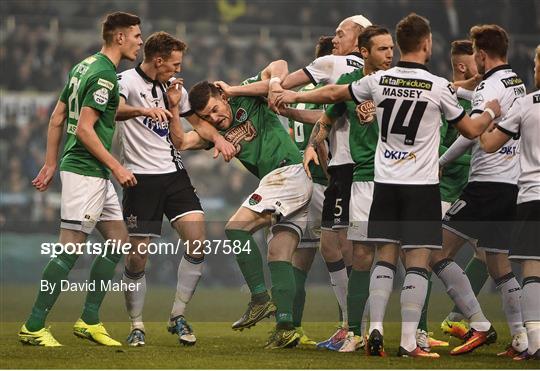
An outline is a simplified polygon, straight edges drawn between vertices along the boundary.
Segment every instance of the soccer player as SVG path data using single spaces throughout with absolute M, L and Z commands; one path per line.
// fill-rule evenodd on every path
M 347 320 L 346 297 L 348 280 L 347 267 L 351 265 L 351 244 L 346 237 L 346 229 L 348 225 L 349 205 L 353 168 L 353 162 L 347 151 L 342 151 L 340 156 L 333 156 L 328 166 L 328 171 L 330 175 L 329 185 L 326 190 L 323 205 L 321 240 L 321 254 L 327 265 L 333 289 L 339 304 L 343 321 L 342 326 L 326 341 L 319 343 L 320 346 L 335 350 L 339 349 L 347 334 Z M 332 41 L 334 46 L 333 54 L 318 58 L 309 65 L 290 74 L 282 81 L 277 82 L 274 89 L 268 89 L 268 85 L 264 83 L 257 83 L 242 87 L 234 87 L 230 94 L 239 95 L 257 95 L 268 94 L 269 104 L 273 109 L 276 95 L 284 88 L 288 89 L 310 83 L 321 84 L 335 83 L 342 74 L 353 71 L 363 66 L 363 62 L 359 53 L 357 41 L 359 33 L 372 23 L 360 14 L 344 19 L 336 29 L 336 34 Z M 348 139 L 349 123 L 343 119 L 338 125 L 334 125 L 330 134 L 330 151 L 339 148 L 348 148 Z M 233 324 L 233 329 L 242 329 L 253 324 L 254 312 L 261 312 L 258 308 L 263 304 L 255 305 L 251 303 L 242 318 Z
M 250 172 L 260 179 L 259 187 L 250 195 L 228 222 L 225 232 L 232 244 L 241 246 L 247 256 L 254 257 L 259 260 L 260 264 L 247 264 L 243 258 L 237 258 L 240 268 L 256 300 L 258 295 L 263 300 L 269 301 L 261 269 L 257 266 L 262 264 L 260 253 L 252 234 L 261 228 L 271 226 L 272 237 L 269 242 L 268 251 L 268 262 L 272 283 L 272 299 L 275 304 L 277 325 L 264 346 L 269 349 L 296 346 L 300 336 L 296 331 L 293 324 L 292 309 L 295 290 L 294 275 L 291 263 L 292 257 L 302 235 L 307 219 L 307 207 L 312 191 L 312 184 L 302 167 L 300 153 L 274 112 L 269 109 L 265 101 L 258 97 L 235 97 L 227 100 L 225 95 L 214 85 L 205 81 L 197 84 L 190 90 L 189 99 L 192 109 L 202 119 L 211 123 L 223 134 L 226 139 L 237 146 L 239 152 L 236 156 Z M 287 73 L 286 67 L 283 71 L 271 70 L 269 85 L 276 84 L 276 78 Z M 204 145 L 200 139 L 192 142 L 188 139 L 182 149 L 199 148 Z M 277 222 L 272 224 L 273 217 Z
M 385 312 L 387 301 L 373 302 L 371 298 L 376 291 L 391 291 L 394 273 L 393 267 L 397 263 L 399 245 L 405 250 L 407 270 L 401 296 L 402 330 L 398 356 L 421 357 L 439 357 L 436 353 L 425 352 L 417 346 L 415 336 L 427 290 L 427 267 L 431 250 L 441 248 L 440 216 L 441 205 L 438 181 L 437 153 L 440 139 L 439 130 L 440 112 L 464 135 L 472 138 L 481 134 L 492 119 L 496 117 L 499 107 L 497 102 L 486 103 L 490 109 L 477 118 L 471 119 L 459 104 L 454 90 L 449 82 L 428 72 L 425 63 L 430 59 L 432 47 L 431 29 L 427 20 L 415 14 L 411 14 L 399 22 L 396 28 L 396 38 L 402 56 L 397 66 L 386 71 L 378 71 L 347 86 L 339 85 L 330 85 L 313 92 L 303 93 L 302 100 L 306 102 L 319 103 L 330 101 L 337 102 L 353 99 L 358 103 L 372 98 L 376 107 L 379 135 L 375 158 L 374 190 L 368 225 L 368 238 L 378 240 L 378 269 L 373 270 L 370 283 L 370 315 Z M 382 323 L 370 323 L 370 333 L 368 341 L 368 353 L 377 356 L 384 355 L 382 329 Z M 276 100 L 277 105 L 296 102 L 294 92 L 283 92 Z
M 521 135 L 521 151 L 519 160 L 521 172 L 518 182 L 519 190 L 517 201 L 516 220 L 513 233 L 513 242 L 510 248 L 509 259 L 516 261 L 521 263 L 523 282 L 521 297 L 521 308 L 528 338 L 528 350 L 524 351 L 513 359 L 518 360 L 535 359 L 540 361 L 540 256 L 538 246 L 540 239 L 540 146 L 538 140 L 540 136 L 540 90 L 537 90 L 515 101 L 503 120 L 498 123 L 493 131 L 484 133 L 480 138 L 481 147 L 485 152 L 492 153 L 500 150 L 505 143 L 517 136 Z M 535 72 L 534 76 L 536 87 L 540 89 L 540 46 L 538 44 L 535 55 Z
M 114 118 L 119 101 L 116 68 L 122 59 L 135 60 L 142 43 L 139 17 L 127 13 L 117 12 L 108 15 L 102 25 L 103 46 L 101 51 L 83 60 L 71 69 L 67 83 L 62 92 L 50 119 L 47 140 L 47 150 L 45 164 L 32 183 L 37 190 L 46 191 L 56 170 L 57 156 L 63 132 L 63 124 L 67 119 L 67 137 L 60 165 L 60 175 L 62 180 L 60 244 L 83 243 L 96 226 L 105 240 L 112 240 L 120 247 L 127 239 L 127 232 L 116 193 L 109 177 L 110 171 L 123 187 L 132 187 L 138 182 L 132 173 L 122 165 L 109 153 L 115 126 Z M 45 320 L 59 295 L 61 280 L 66 280 L 79 255 L 64 253 L 51 259 L 44 270 L 41 280 L 48 283 L 50 290 L 40 290 L 29 318 L 18 333 L 19 340 L 26 344 L 45 346 L 61 346 L 45 325 Z M 121 346 L 119 342 L 112 339 L 99 319 L 99 309 L 106 293 L 101 285 L 113 279 L 116 264 L 123 255 L 118 251 L 106 251 L 106 253 L 95 258 L 90 272 L 89 283 L 95 284 L 95 290 L 88 292 L 81 317 L 74 325 L 73 331 L 76 336 L 107 346 Z
M 312 196 L 308 205 L 308 216 L 306 228 L 303 233 L 302 238 L 293 256 L 292 262 L 295 279 L 296 290 L 293 305 L 293 323 L 300 336 L 299 345 L 317 345 L 305 333 L 302 327 L 302 320 L 306 296 L 305 283 L 320 242 L 320 232 L 324 192 L 328 183 L 327 175 L 321 165 L 314 165 L 311 169 L 313 184 Z M 314 126 L 290 118 L 289 122 L 290 134 L 299 150 L 303 153 Z M 318 41 L 315 53 L 315 59 L 331 54 L 333 49 L 332 36 L 321 36 Z M 322 112 L 323 106 L 312 104 L 298 104 L 295 108 L 299 110 L 305 110 Z M 300 90 L 307 91 L 320 87 L 321 85 L 308 84 Z M 325 157 L 327 149 L 321 146 Z M 281 114 L 287 116 L 284 109 Z
M 470 150 L 443 168 L 441 173 L 440 184 L 443 216 L 457 199 L 467 184 L 470 165 Z M 468 40 L 456 40 L 451 43 L 451 59 L 454 82 L 467 80 L 475 76 L 478 72 L 476 64 L 474 60 L 472 42 Z M 485 262 L 485 251 L 476 247 L 476 241 L 470 241 L 474 248 L 474 254 L 464 270 L 477 297 L 489 276 Z M 458 307 L 455 306 L 441 324 L 441 328 L 444 332 L 461 339 L 468 333 L 469 327 Z M 440 156 L 445 152 L 457 138 L 458 132 L 444 120 L 441 129 L 441 137 Z M 427 331 L 427 319 L 424 314 L 428 308 L 424 308 L 418 331 Z M 471 109 L 471 101 L 460 97 L 459 102 L 469 114 Z
M 194 242 L 202 243 L 205 238 L 204 213 L 183 163 L 180 153 L 175 148 L 176 138 L 183 136 L 178 131 L 183 131 L 179 117 L 183 116 L 195 125 L 199 125 L 197 116 L 190 110 L 187 92 L 183 86 L 182 79 L 173 79 L 174 75 L 180 72 L 186 44 L 163 31 L 151 35 L 144 44 L 144 61 L 138 67 L 125 71 L 119 75 L 120 103 L 117 114 L 117 120 L 123 120 L 119 123 L 122 146 L 121 155 L 125 166 L 136 174 L 138 185 L 124 191 L 123 202 L 123 213 L 128 229 L 132 251 L 127 257 L 123 280 L 140 289 L 133 291 L 125 291 L 126 306 L 131 320 L 131 331 L 127 341 L 130 346 L 140 346 L 145 344 L 145 329 L 142 317 L 146 288 L 145 267 L 147 259 L 146 248 L 151 238 L 160 236 L 164 213 L 187 246 L 195 246 Z M 181 344 L 194 346 L 196 338 L 184 315 L 185 307 L 190 300 L 202 275 L 204 256 L 202 252 L 186 249 L 177 271 L 177 288 L 168 328 L 170 332 L 177 335 Z M 216 142 L 225 140 L 214 128 L 207 124 L 215 134 Z
M 373 194 L 374 158 L 378 135 L 378 129 L 375 117 L 375 108 L 371 100 L 365 101 L 358 105 L 351 100 L 344 103 L 332 105 L 327 109 L 325 114 L 319 121 L 310 140 L 310 144 L 305 154 L 304 164 L 310 164 L 312 160 L 319 163 L 318 157 L 314 149 L 319 147 L 328 134 L 327 126 L 332 125 L 343 115 L 347 115 L 350 126 L 349 144 L 350 154 L 354 162 L 354 168 L 350 204 L 350 222 L 347 238 L 353 242 L 353 267 L 349 278 L 347 295 L 348 327 L 349 333 L 339 349 L 340 352 L 354 352 L 364 345 L 364 340 L 362 328 L 362 319 L 365 306 L 369 295 L 370 271 L 373 260 L 374 245 L 369 243 L 367 236 L 367 222 Z M 390 68 L 393 56 L 393 41 L 388 29 L 373 25 L 365 28 L 358 38 L 358 44 L 364 63 L 364 68 L 343 75 L 337 80 L 337 84 L 349 84 L 362 78 L 378 70 L 386 70 Z M 338 154 L 343 149 L 337 148 Z M 372 299 L 378 300 L 375 294 Z M 323 121 L 328 124 L 322 126 Z
M 468 239 L 478 239 L 478 247 L 485 248 L 488 270 L 501 294 L 502 304 L 512 337 L 512 343 L 502 355 L 515 356 L 527 348 L 527 339 L 526 330 L 523 326 L 519 297 L 521 293 L 520 286 L 512 272 L 508 256 L 508 250 L 511 243 L 509 236 L 505 232 L 514 216 L 518 191 L 517 182 L 519 175 L 518 155 L 519 151 L 519 141 L 517 137 L 507 142 L 506 146 L 495 154 L 483 152 L 478 141 L 459 137 L 439 160 L 442 167 L 472 146 L 472 155 L 469 182 L 458 199 L 446 213 L 443 224 L 443 250 L 432 254 L 432 267 L 439 277 L 445 276 L 444 280 L 450 290 L 455 293 L 455 300 L 468 302 L 469 291 L 462 289 L 463 278 L 456 273 L 457 266 L 451 259 Z M 490 99 L 498 99 L 501 103 L 502 118 L 506 115 L 515 99 L 525 95 L 525 88 L 520 77 L 515 74 L 507 63 L 508 37 L 505 30 L 496 25 L 481 25 L 470 28 L 470 36 L 473 43 L 474 57 L 479 73 L 483 74 L 483 80 L 475 90 L 472 101 L 472 115 L 483 113 L 485 109 L 485 102 Z M 480 328 L 472 325 L 464 344 L 452 350 L 452 354 L 468 353 L 481 344 L 494 342 L 496 336 L 495 330 L 488 327 L 487 323 L 479 323 Z

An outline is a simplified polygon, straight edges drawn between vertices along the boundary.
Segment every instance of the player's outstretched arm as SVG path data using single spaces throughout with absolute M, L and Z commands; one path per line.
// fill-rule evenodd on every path
M 223 81 L 217 81 L 213 83 L 222 90 L 226 96 L 230 97 L 239 96 L 267 96 L 270 89 L 269 85 L 272 78 L 275 78 L 272 83 L 277 82 L 278 84 L 288 75 L 288 66 L 286 61 L 282 60 L 278 60 L 269 64 L 266 68 L 261 71 L 261 81 L 257 81 L 247 84 L 236 86 L 232 86 Z M 280 91 L 281 87 L 279 87 Z
M 158 107 L 151 108 L 143 107 L 137 107 L 126 104 L 126 99 L 120 95 L 120 102 L 116 113 L 115 120 L 118 121 L 124 121 L 136 117 L 142 116 L 149 117 L 158 122 L 165 122 L 169 120 L 172 116 L 171 112 L 166 109 Z
M 204 139 L 194 130 L 184 133 L 183 138 L 181 145 L 178 149 L 183 151 L 186 150 L 195 150 L 208 149 L 212 144 Z
M 329 132 L 329 128 L 333 121 L 324 113 L 317 122 L 314 127 L 311 134 L 309 139 L 309 143 L 304 152 L 303 166 L 309 178 L 311 178 L 311 174 L 309 168 L 311 161 L 315 162 L 316 165 L 320 165 L 320 163 L 317 152 L 318 149 L 322 144 L 328 136 Z
M 225 161 L 230 161 L 237 153 L 237 149 L 221 135 L 219 133 L 216 128 L 206 121 L 202 120 L 197 115 L 193 114 L 186 117 L 188 121 L 196 131 L 201 138 L 207 142 L 211 142 L 214 143 L 214 153 L 213 157 L 216 158 L 220 155 L 218 154 L 221 153 Z
M 300 109 L 285 107 L 287 108 L 280 108 L 280 114 L 285 117 L 292 120 L 303 123 L 303 124 L 314 125 L 324 112 L 323 110 L 318 110 Z
M 53 177 L 56 170 L 58 158 L 58 153 L 63 134 L 63 126 L 67 116 L 67 105 L 63 102 L 59 100 L 56 105 L 50 118 L 48 127 L 45 163 L 35 178 L 33 179 L 32 184 L 37 190 L 41 192 L 46 191 Z
M 513 137 L 507 133 L 503 132 L 500 128 L 496 126 L 492 131 L 487 131 L 483 133 L 480 137 L 480 143 L 481 147 L 484 151 L 488 153 L 492 153 L 498 151 L 506 142 Z
M 315 90 L 296 92 L 288 90 L 284 91 L 277 96 L 276 101 L 276 105 L 279 107 L 285 104 L 300 103 L 308 103 L 325 104 L 341 102 L 349 100 L 352 100 L 348 86 L 349 85 L 338 85 L 330 84 Z
M 450 163 L 454 162 L 463 155 L 473 146 L 476 141 L 466 138 L 463 136 L 459 136 L 452 144 L 444 153 L 439 159 L 439 163 L 440 167 L 444 167 Z
M 112 171 L 113 174 L 120 184 L 124 187 L 130 187 L 138 184 L 132 172 L 123 167 L 111 154 L 104 146 L 97 135 L 94 129 L 95 124 L 99 118 L 100 112 L 88 106 L 83 106 L 80 112 L 77 128 L 75 133 L 77 137 L 89 152 L 99 161 Z
M 486 103 L 483 113 L 472 118 L 466 114 L 462 119 L 455 124 L 459 132 L 464 136 L 469 139 L 473 139 L 479 136 L 487 129 L 489 125 L 495 118 L 499 117 L 501 113 L 500 106 L 497 100 L 491 100 Z

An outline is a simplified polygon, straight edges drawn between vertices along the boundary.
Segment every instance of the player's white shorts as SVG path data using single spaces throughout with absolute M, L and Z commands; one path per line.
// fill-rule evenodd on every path
M 300 242 L 298 248 L 318 248 L 320 243 L 322 213 L 324 197 L 324 193 L 326 186 L 317 183 L 313 183 L 313 190 L 310 202 L 307 206 L 307 224 Z
M 368 223 L 371 206 L 373 199 L 374 182 L 370 181 L 352 182 L 351 191 L 351 196 L 349 206 L 349 218 L 350 220 L 347 235 L 347 239 L 354 241 L 369 241 L 367 236 L 368 228 Z
M 87 234 L 91 233 L 99 221 L 123 220 L 123 215 L 116 192 L 111 181 L 107 179 L 82 175 L 66 171 L 61 171 L 60 174 L 62 184 L 61 201 L 61 228 L 73 230 L 81 231 Z
M 271 227 L 279 226 L 284 226 L 293 229 L 301 238 L 307 224 L 307 205 L 311 197 L 313 187 L 313 183 L 308 177 L 303 168 L 302 164 L 297 164 L 276 169 L 265 176 L 261 179 L 258 187 L 244 202 L 242 206 L 259 213 L 270 211 L 279 215 L 278 222 Z

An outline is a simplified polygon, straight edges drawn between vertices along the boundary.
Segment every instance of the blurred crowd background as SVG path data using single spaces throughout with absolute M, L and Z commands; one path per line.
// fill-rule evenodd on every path
M 288 60 L 291 72 L 308 64 L 313 58 L 315 41 L 322 35 L 333 35 L 338 22 L 351 15 L 363 14 L 373 22 L 393 29 L 399 19 L 413 11 L 431 20 L 434 42 L 433 56 L 429 66 L 432 72 L 450 79 L 449 45 L 452 40 L 465 38 L 471 26 L 480 23 L 498 23 L 510 33 L 509 62 L 526 83 L 529 91 L 533 89 L 533 52 L 540 39 L 540 0 L 299 0 L 185 0 L 181 1 L 165 0 L 2 0 L 0 4 L 1 21 L 0 26 L 0 184 L 0 228 L 5 237 L 7 231 L 26 238 L 31 233 L 56 234 L 59 226 L 60 184 L 57 176 L 48 192 L 40 194 L 32 189 L 31 181 L 42 165 L 44 159 L 48 118 L 69 71 L 74 64 L 100 49 L 100 23 L 106 13 L 118 10 L 133 12 L 142 18 L 143 37 L 155 31 L 165 30 L 188 42 L 189 49 L 184 58 L 182 75 L 188 88 L 199 80 L 224 80 L 234 84 L 258 72 L 271 61 L 279 58 Z M 227 167 L 222 160 L 213 161 L 209 152 L 183 154 L 188 170 L 202 200 L 208 219 L 215 221 L 209 225 L 209 237 L 223 238 L 222 224 L 257 184 L 257 180 L 237 163 Z M 169 228 L 164 228 L 164 238 L 173 238 Z M 132 68 L 134 64 L 123 63 L 118 70 Z M 219 279 L 227 281 L 225 273 Z M 2 249 L 7 246 L 4 238 Z

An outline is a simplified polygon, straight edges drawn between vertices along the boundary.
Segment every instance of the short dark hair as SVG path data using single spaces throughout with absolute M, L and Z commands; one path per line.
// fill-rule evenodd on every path
M 451 42 L 451 54 L 452 56 L 463 55 L 471 55 L 473 54 L 473 50 L 472 43 L 470 40 L 456 40 Z
M 389 30 L 383 27 L 376 25 L 372 25 L 365 28 L 360 34 L 358 38 L 358 46 L 359 48 L 363 47 L 370 51 L 372 44 L 371 39 L 376 36 L 390 34 Z
M 208 102 L 211 97 L 219 96 L 221 94 L 221 90 L 213 84 L 205 80 L 200 82 L 196 84 L 190 89 L 189 94 L 189 101 L 192 111 L 197 112 L 202 110 L 207 106 Z
M 144 60 L 149 61 L 156 56 L 161 57 L 165 59 L 169 57 L 173 51 L 178 51 L 182 52 L 187 49 L 187 45 L 183 42 L 167 33 L 162 31 L 156 32 L 149 36 L 145 43 L 144 48 Z
M 106 44 L 110 44 L 112 42 L 115 30 L 122 28 L 127 28 L 133 26 L 140 25 L 141 21 L 139 17 L 135 15 L 129 13 L 121 12 L 114 12 L 107 15 L 105 19 L 102 24 L 102 37 Z
M 497 25 L 492 24 L 490 25 L 479 25 L 473 26 L 470 30 L 470 37 L 475 48 L 485 51 L 490 57 L 495 57 L 506 58 L 508 46 L 508 36 L 505 30 L 501 27 Z
M 331 54 L 333 49 L 332 36 L 321 36 L 318 41 L 316 46 L 315 53 L 315 58 L 317 58 Z
M 396 40 L 402 54 L 418 51 L 421 46 L 421 42 L 430 35 L 431 31 L 429 21 L 425 18 L 414 13 L 412 13 L 400 20 L 396 27 Z

